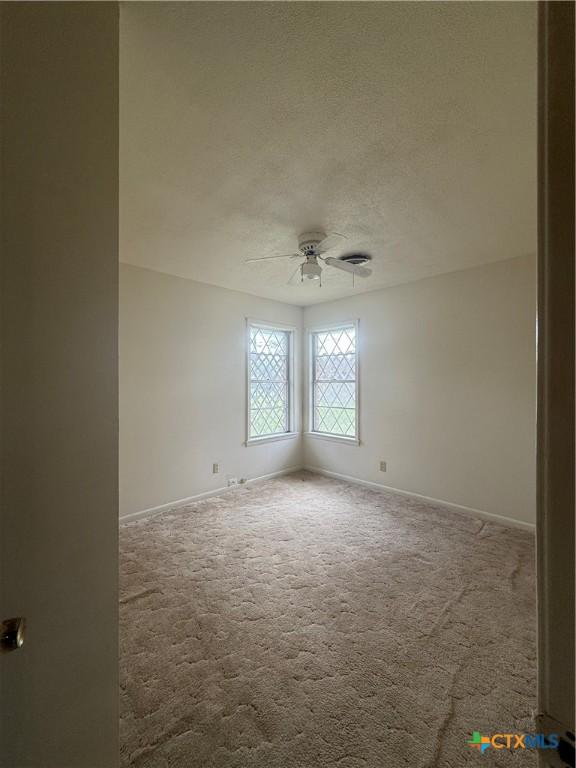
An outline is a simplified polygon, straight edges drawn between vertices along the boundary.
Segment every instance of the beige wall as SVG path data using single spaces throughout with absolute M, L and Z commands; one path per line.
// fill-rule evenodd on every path
M 360 322 L 360 447 L 342 445 L 305 437 L 303 463 L 523 521 L 535 521 L 535 260 L 522 257 L 304 309 L 304 322 L 307 327 L 359 318 Z M 386 474 L 378 471 L 381 459 L 389 464 Z
M 0 696 L 0 764 L 5 768 L 113 768 L 118 765 L 118 647 L 117 643 L 118 503 L 118 7 L 108 3 L 4 3 L 0 5 L 2 101 L 2 283 L 2 380 L 1 617 L 25 616 L 28 624 L 24 647 L 2 657 Z
M 122 264 L 120 270 L 120 510 L 123 516 L 226 486 L 227 476 L 252 478 L 301 464 L 300 438 L 245 448 L 245 317 L 293 325 L 301 329 L 301 308 Z M 212 474 L 212 463 L 220 463 L 220 474 Z

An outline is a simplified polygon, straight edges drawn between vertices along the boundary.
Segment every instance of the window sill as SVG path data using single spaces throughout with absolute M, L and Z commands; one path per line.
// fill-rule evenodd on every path
M 262 436 L 264 437 L 251 438 L 245 441 L 244 446 L 249 447 L 264 444 L 271 442 L 282 441 L 297 438 L 300 433 L 296 432 L 288 432 L 274 435 Z
M 307 432 L 303 434 L 307 437 L 312 437 L 312 438 L 330 441 L 342 444 L 358 446 L 361 444 L 358 438 L 343 436 L 317 432 Z

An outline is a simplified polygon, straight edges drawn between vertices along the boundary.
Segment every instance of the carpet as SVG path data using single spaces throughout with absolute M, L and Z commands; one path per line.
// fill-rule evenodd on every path
M 121 526 L 121 765 L 139 768 L 372 768 L 460 768 L 464 766 L 536 766 L 534 751 L 489 749 L 483 756 L 467 743 L 473 734 L 533 732 L 532 713 L 535 706 L 535 606 L 534 535 L 463 515 L 434 504 L 302 472 L 275 479 Z

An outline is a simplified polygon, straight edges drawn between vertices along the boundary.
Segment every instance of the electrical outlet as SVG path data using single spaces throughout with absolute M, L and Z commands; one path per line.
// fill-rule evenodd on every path
M 381 461 L 380 464 L 380 471 L 385 472 L 387 471 L 387 462 L 383 461 Z
M 227 483 L 228 487 L 232 487 L 238 485 L 238 479 L 235 477 L 228 477 Z
M 219 464 L 217 463 L 213 463 L 213 474 L 218 474 L 219 472 Z

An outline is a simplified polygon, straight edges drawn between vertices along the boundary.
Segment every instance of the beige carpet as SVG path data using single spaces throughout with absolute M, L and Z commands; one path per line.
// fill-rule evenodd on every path
M 122 765 L 143 768 L 307 768 L 330 766 L 337 768 L 416 768 L 513 765 L 534 767 L 535 753 L 488 750 L 483 756 L 465 744 L 474 729 L 487 734 L 533 730 L 531 715 L 535 702 L 535 594 L 533 536 L 393 494 L 380 492 L 300 472 L 121 527 L 121 719 Z

